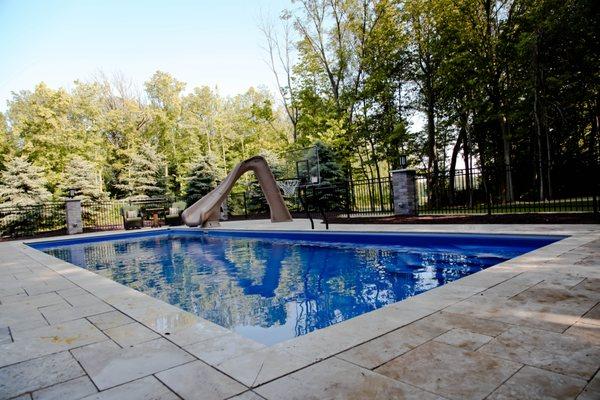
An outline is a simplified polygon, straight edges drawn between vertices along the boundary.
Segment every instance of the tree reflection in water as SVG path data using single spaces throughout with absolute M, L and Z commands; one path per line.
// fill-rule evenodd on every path
M 261 342 L 269 344 L 308 333 L 398 301 L 470 274 L 514 256 L 510 250 L 481 254 L 474 250 L 391 247 L 373 247 L 358 245 L 239 238 L 215 237 L 203 235 L 166 234 L 145 238 L 77 244 L 45 250 L 49 254 L 73 263 L 172 304 Z

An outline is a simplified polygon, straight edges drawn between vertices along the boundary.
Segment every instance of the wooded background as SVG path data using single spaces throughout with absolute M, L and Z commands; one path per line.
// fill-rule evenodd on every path
M 166 72 L 157 71 L 140 89 L 119 74 L 75 82 L 72 90 L 54 89 L 40 82 L 34 89 L 14 93 L 5 113 L 0 114 L 0 204 L 4 206 L 26 205 L 64 196 L 67 188 L 76 187 L 85 199 L 128 198 L 161 195 L 177 197 L 205 194 L 237 161 L 262 153 L 280 176 L 292 161 L 288 155 L 318 143 L 326 152 L 335 179 L 382 178 L 399 165 L 399 154 L 407 154 L 410 166 L 426 170 L 432 188 L 439 176 L 453 176 L 456 169 L 478 167 L 486 183 L 507 199 L 546 199 L 579 195 L 597 183 L 600 109 L 600 23 L 599 2 L 591 0 L 377 0 L 296 0 L 275 20 L 262 19 L 259 28 L 264 34 L 265 51 L 280 93 L 254 88 L 236 96 L 224 97 L 209 87 L 190 88 Z

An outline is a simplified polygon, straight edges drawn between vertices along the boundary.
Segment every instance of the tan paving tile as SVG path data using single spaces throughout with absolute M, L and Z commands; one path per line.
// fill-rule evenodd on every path
M 0 328 L 0 345 L 3 344 L 11 343 L 12 341 L 12 339 L 9 328 L 7 327 L 2 327 L 4 328 Z
M 208 400 L 218 400 L 228 398 L 243 392 L 248 389 L 246 387 L 237 382 L 201 361 L 195 361 L 156 374 L 157 378 L 163 382 L 168 387 L 184 399 L 195 399 L 199 397 L 198 391 L 200 387 L 202 392 L 201 398 Z
M 437 326 L 442 327 L 446 327 L 448 331 L 453 328 L 458 328 L 488 336 L 496 336 L 509 329 L 511 325 L 502 322 L 478 318 L 466 315 L 443 311 L 432 315 L 424 319 L 423 322 L 427 323 L 430 321 Z
M 213 365 L 217 365 L 228 359 L 243 355 L 244 354 L 265 348 L 265 346 L 259 343 L 242 337 L 234 333 L 230 333 L 184 347 L 184 349 L 191 353 L 206 363 Z
M 12 398 L 11 400 L 30 400 L 32 399 L 31 394 L 27 393 L 17 397 Z
M 581 340 L 589 343 L 596 346 L 600 346 L 600 325 L 592 325 L 578 322 L 565 331 L 565 334 L 571 335 L 576 337 Z
M 483 297 L 474 297 L 462 302 L 453 305 L 445 310 L 449 312 L 469 315 L 473 317 L 542 329 L 558 332 L 562 332 L 577 321 L 591 306 L 588 298 L 582 303 L 573 302 L 569 303 L 554 302 L 549 301 L 550 295 L 547 300 L 540 302 L 535 301 L 527 302 L 518 302 L 511 299 L 507 300 L 490 299 Z
M 37 308 L 32 306 L 15 306 L 11 304 L 0 305 L 0 327 L 16 327 L 20 326 L 22 327 L 27 326 L 27 328 L 34 326 L 37 322 L 41 325 L 47 324 L 47 323 L 43 316 Z
M 73 354 L 99 389 L 103 390 L 148 375 L 194 360 L 194 358 L 163 338 L 122 349 L 111 341 L 102 342 L 72 350 Z
M 582 317 L 581 322 L 583 322 L 587 324 L 596 325 L 600 326 L 600 303 L 599 303 L 589 311 Z
M 352 399 L 412 399 L 426 400 L 440 399 L 437 396 L 401 382 L 394 380 L 335 358 L 331 358 L 259 387 L 255 391 L 267 399 L 286 399 L 291 400 L 296 399 L 300 400 Z
M 254 387 L 297 370 L 310 364 L 311 362 L 290 353 L 281 350 L 270 348 L 266 348 L 261 350 L 246 354 L 235 358 L 229 359 L 217 366 L 217 369 L 232 377 L 238 381 L 249 387 Z
M 600 399 L 600 373 L 596 373 L 594 377 L 588 384 L 577 398 L 577 400 L 595 400 Z
M 101 341 L 106 340 L 106 336 L 91 324 L 87 321 L 83 319 L 60 324 L 33 329 L 21 332 L 13 332 L 13 337 L 15 341 L 11 343 L 0 345 L 0 366 L 7 365 L 50 354 Z
M 214 338 L 221 335 L 229 334 L 231 331 L 209 321 L 203 320 L 199 320 L 195 318 L 191 320 L 185 314 L 183 324 L 179 325 L 178 317 L 182 314 L 167 315 L 163 321 L 160 317 L 152 320 L 152 325 L 146 325 L 151 327 L 154 326 L 170 340 L 180 346 L 185 346 L 202 341 Z
M 21 394 L 39 389 L 72 379 L 78 377 L 83 376 L 84 372 L 70 353 L 65 351 L 60 353 L 50 355 L 8 366 L 0 369 L 0 398 L 7 399 Z
M 34 400 L 76 400 L 92 394 L 97 393 L 97 390 L 91 381 L 87 376 L 83 376 L 68 381 L 33 392 L 32 396 Z
M 98 303 L 90 305 L 72 307 L 60 305 L 50 306 L 39 309 L 50 324 L 54 324 L 73 320 L 108 312 L 114 310 L 114 308 L 104 303 Z
M 159 338 L 160 336 L 151 330 L 136 322 L 129 324 L 120 326 L 104 330 L 104 333 L 121 346 L 126 347 L 135 345 L 155 339 Z
M 102 391 L 98 393 L 84 398 L 86 400 L 173 400 L 177 400 L 180 398 L 170 390 L 153 376 L 149 376 L 106 390 Z
M 119 311 L 110 311 L 105 313 L 95 315 L 87 317 L 88 320 L 101 330 L 104 330 L 127 324 L 135 322 L 134 320 L 128 317 Z
M 435 341 L 443 343 L 473 351 L 477 349 L 494 338 L 490 336 L 483 335 L 458 328 L 452 330 L 441 335 L 434 339 Z
M 12 304 L 14 308 L 18 304 L 19 306 L 42 307 L 57 304 L 64 304 L 64 299 L 57 294 L 53 292 L 50 293 L 46 293 L 33 296 L 23 295 L 17 295 L 2 299 L 2 304 L 7 305 Z
M 252 391 L 247 391 L 239 395 L 233 397 L 228 400 L 264 400 L 264 397 L 260 396 L 256 393 Z
M 505 359 L 546 369 L 556 372 L 586 379 L 591 378 L 600 365 L 600 348 L 571 336 L 531 328 L 515 327 L 504 333 L 480 348 L 478 351 Z
M 340 358 L 369 369 L 375 368 L 446 332 L 449 328 L 439 324 L 433 319 L 424 319 L 389 333 L 378 338 L 360 345 L 337 355 Z
M 521 364 L 458 348 L 441 343 L 431 341 L 383 365 L 374 371 L 451 399 L 483 399 L 520 368 Z
M 525 366 L 503 384 L 490 395 L 487 399 L 494 400 L 519 400 L 524 399 L 539 400 L 554 399 L 558 400 L 573 399 L 578 395 L 586 384 L 585 380 L 572 377 L 528 366 Z

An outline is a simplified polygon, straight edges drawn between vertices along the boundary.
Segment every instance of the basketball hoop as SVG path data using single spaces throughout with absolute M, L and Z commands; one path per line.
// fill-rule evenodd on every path
M 288 197 L 293 196 L 298 186 L 300 181 L 296 179 L 290 179 L 288 180 L 276 181 L 278 186 L 281 190 L 282 191 L 284 196 Z

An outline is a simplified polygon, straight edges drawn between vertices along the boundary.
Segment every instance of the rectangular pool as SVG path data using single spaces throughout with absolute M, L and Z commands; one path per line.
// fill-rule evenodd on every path
M 184 229 L 152 231 L 31 243 L 29 246 L 123 284 L 200 316 L 256 341 L 269 345 L 317 330 L 432 289 L 559 240 L 562 236 L 374 233 L 268 231 L 239 231 Z

